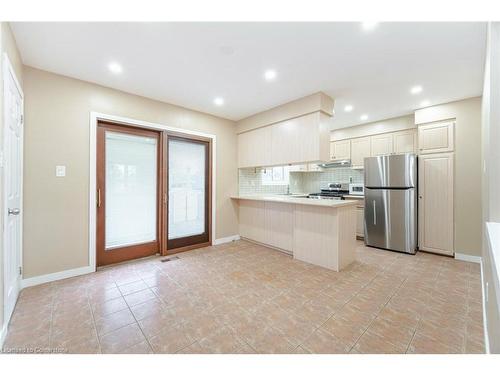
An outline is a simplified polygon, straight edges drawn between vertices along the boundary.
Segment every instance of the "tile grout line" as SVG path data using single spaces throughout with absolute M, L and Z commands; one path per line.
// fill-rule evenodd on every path
M 366 332 L 371 326 L 378 316 L 380 312 L 384 309 L 396 293 L 401 287 L 403 284 L 408 278 L 407 276 L 393 292 L 389 297 L 385 304 L 379 309 L 375 315 L 375 316 L 370 322 L 366 328 L 351 347 L 349 350 L 349 352 L 353 349 Z
M 91 302 L 90 303 L 90 298 L 88 294 L 88 288 L 86 288 L 86 292 L 87 302 L 88 306 L 89 306 L 92 317 L 93 326 L 95 334 L 97 339 L 99 351 L 100 354 L 102 354 L 102 350 L 100 337 L 97 331 L 97 329 L 95 317 Z
M 380 275 L 384 273 L 384 271 L 389 265 L 385 266 L 387 267 L 383 267 L 368 281 L 353 295 L 343 303 L 341 307 L 336 311 L 326 320 L 320 325 L 304 340 L 297 346 L 299 346 L 308 339 L 318 330 L 329 320 L 333 317 L 363 290 L 370 284 Z M 355 343 L 350 347 L 348 352 L 346 353 L 349 353 L 362 335 L 361 335 Z M 395 262 L 397 258 L 395 258 L 395 259 L 391 264 L 395 263 Z M 336 337 L 335 335 L 332 336 Z
M 422 318 L 422 314 L 419 314 L 419 317 L 416 325 L 415 330 L 411 339 L 407 346 L 407 350 L 406 348 L 405 354 L 408 354 L 408 352 L 410 349 L 412 342 L 413 344 L 414 339 L 417 334 L 419 328 L 421 324 Z M 431 295 L 434 288 L 434 285 L 438 278 L 441 271 L 442 266 L 443 268 L 443 262 L 439 267 L 435 277 L 434 276 L 432 291 L 431 290 Z

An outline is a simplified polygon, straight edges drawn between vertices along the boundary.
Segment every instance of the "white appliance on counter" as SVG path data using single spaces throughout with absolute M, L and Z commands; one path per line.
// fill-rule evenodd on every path
M 349 195 L 358 195 L 363 196 L 364 194 L 364 183 L 350 183 L 349 186 Z

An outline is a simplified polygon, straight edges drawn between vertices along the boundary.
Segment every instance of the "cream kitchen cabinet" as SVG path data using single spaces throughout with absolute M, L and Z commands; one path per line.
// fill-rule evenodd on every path
M 328 116 L 317 112 L 242 133 L 238 135 L 238 167 L 242 168 L 281 165 L 328 161 L 329 157 L 329 145 L 330 141 Z
M 419 249 L 426 251 L 449 255 L 453 255 L 454 251 L 454 191 L 453 187 L 454 173 L 454 157 L 453 153 L 421 155 L 419 159 L 419 202 L 418 206 L 419 216 Z
M 363 137 L 351 139 L 351 164 L 353 168 L 364 168 L 364 157 L 371 157 L 371 137 Z
M 252 131 L 243 133 L 238 135 L 238 164 L 240 168 L 263 166 L 268 165 L 270 158 L 271 160 L 272 152 L 271 133 L 272 129 L 269 127 L 263 127 Z
M 330 160 L 334 161 L 337 160 L 346 160 L 351 159 L 351 141 L 349 140 L 343 140 L 339 141 L 336 141 L 330 142 Z
M 417 138 L 415 129 L 409 129 L 411 130 L 399 131 L 393 133 L 393 152 L 396 154 L 411 153 L 415 153 L 417 149 Z
M 356 236 L 362 238 L 364 238 L 364 206 L 356 206 Z
M 291 253 L 293 250 L 293 237 L 294 211 L 292 205 L 285 205 L 281 203 L 265 202 L 265 220 L 266 236 L 265 241 L 259 241 L 284 250 Z
M 246 201 L 239 205 L 239 226 L 240 236 L 242 237 L 251 239 L 255 241 L 264 243 L 268 237 L 266 227 L 265 204 L 267 203 L 263 201 Z
M 431 123 L 418 126 L 418 141 L 419 153 L 421 154 L 440 153 L 454 151 L 454 121 L 442 121 L 444 122 Z
M 387 133 L 383 134 L 375 135 L 370 137 L 371 143 L 371 156 L 389 155 L 393 153 L 393 133 Z

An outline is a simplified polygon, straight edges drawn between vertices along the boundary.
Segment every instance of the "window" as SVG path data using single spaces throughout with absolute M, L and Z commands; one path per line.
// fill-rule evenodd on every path
M 289 185 L 289 168 L 285 166 L 280 166 L 278 167 L 274 167 L 266 168 L 262 169 L 262 185 Z

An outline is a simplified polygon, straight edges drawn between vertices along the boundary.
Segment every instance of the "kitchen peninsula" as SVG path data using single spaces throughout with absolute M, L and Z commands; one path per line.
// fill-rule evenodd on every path
M 277 195 L 250 195 L 246 196 L 235 196 L 231 198 L 237 200 L 239 208 L 239 231 L 241 237 L 292 254 L 295 259 L 324 267 L 332 270 L 339 271 L 349 265 L 355 258 L 356 238 L 356 201 L 342 200 L 320 200 L 297 196 Z

